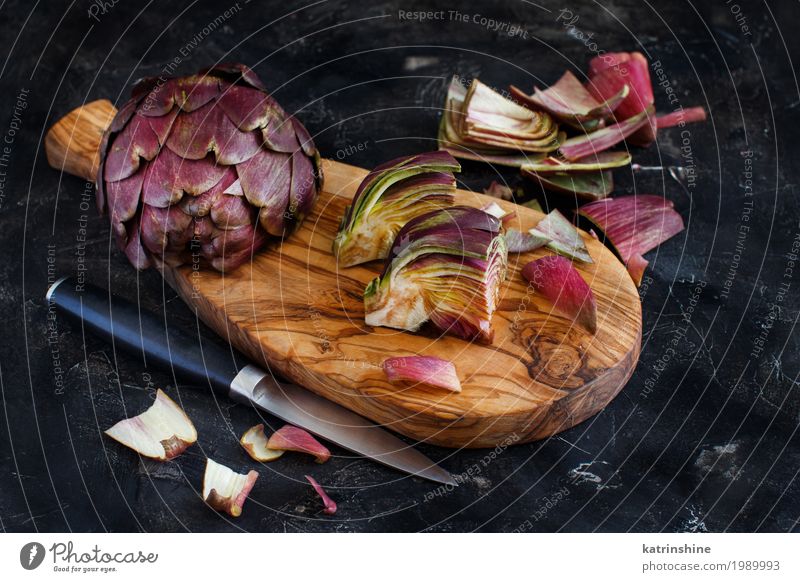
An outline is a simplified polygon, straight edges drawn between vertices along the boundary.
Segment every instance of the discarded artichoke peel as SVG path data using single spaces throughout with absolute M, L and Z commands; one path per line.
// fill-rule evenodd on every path
M 393 384 L 406 384 L 426 386 L 450 391 L 456 393 L 461 392 L 462 388 L 454 364 L 447 360 L 430 356 L 407 356 L 403 357 L 395 357 L 386 359 L 383 363 L 384 372 L 389 382 Z
M 285 450 L 299 452 L 312 455 L 316 458 L 316 463 L 322 463 L 326 462 L 330 459 L 331 455 L 330 451 L 309 433 L 303 429 L 290 425 L 285 425 L 271 436 L 267 444 L 270 449 L 277 450 Z
M 252 470 L 245 474 L 240 474 L 223 465 L 216 462 L 209 458 L 207 462 L 203 482 L 203 497 L 206 503 L 215 510 L 226 512 L 233 517 L 241 516 L 243 505 L 258 478 L 258 473 Z
M 268 440 L 266 437 L 263 424 L 258 424 L 247 430 L 240 439 L 240 443 L 250 457 L 259 462 L 266 462 L 273 461 L 281 457 L 285 451 L 281 450 L 271 449 L 268 446 Z
M 190 419 L 175 402 L 159 389 L 153 405 L 138 416 L 122 420 L 104 432 L 115 440 L 147 457 L 160 460 L 168 460 L 177 456 L 197 440 L 197 433 Z

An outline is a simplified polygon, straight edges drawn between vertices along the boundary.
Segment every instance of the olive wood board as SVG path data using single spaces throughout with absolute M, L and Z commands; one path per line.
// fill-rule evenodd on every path
M 581 231 L 595 264 L 574 263 L 596 295 L 598 328 L 594 337 L 553 311 L 550 303 L 529 289 L 520 271 L 527 262 L 552 253 L 545 249 L 509 256 L 509 270 L 492 323 L 496 335 L 491 345 L 465 341 L 426 327 L 415 333 L 364 325 L 363 288 L 381 271 L 381 261 L 350 268 L 339 268 L 330 248 L 345 208 L 367 170 L 326 159 L 323 164 L 325 183 L 314 208 L 296 233 L 256 254 L 251 263 L 225 274 L 185 266 L 163 272 L 168 282 L 210 327 L 257 363 L 388 428 L 415 439 L 446 447 L 493 447 L 500 443 L 523 442 L 544 438 L 578 424 L 603 409 L 627 382 L 638 360 L 641 338 L 641 309 L 638 293 L 624 266 L 603 244 Z M 434 356 L 453 361 L 462 384 L 461 394 L 418 386 L 394 386 L 386 380 L 381 364 L 387 357 L 411 355 Z M 540 212 L 498 200 L 504 209 L 518 213 L 506 226 L 524 230 L 533 227 L 543 216 Z M 480 207 L 496 199 L 459 189 L 455 203 Z

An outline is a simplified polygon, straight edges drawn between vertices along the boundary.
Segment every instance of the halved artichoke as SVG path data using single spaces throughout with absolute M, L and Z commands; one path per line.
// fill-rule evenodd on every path
M 429 319 L 439 330 L 468 340 L 475 339 L 489 343 L 493 340 L 491 317 L 496 308 L 500 289 L 507 270 L 507 246 L 501 231 L 501 220 L 480 210 L 464 206 L 455 206 L 422 215 L 409 222 L 400 230 L 387 258 L 382 274 L 371 282 L 364 291 L 366 324 L 415 331 Z
M 273 99 L 256 75 L 243 64 L 220 65 L 185 78 L 148 78 L 137 83 L 128 102 L 118 112 L 101 143 L 101 162 L 97 179 L 97 201 L 100 212 L 108 211 L 118 246 L 139 270 L 163 263 L 173 266 L 203 258 L 218 270 L 232 269 L 245 261 L 273 236 L 281 237 L 294 229 L 311 209 L 322 182 L 319 155 L 306 129 Z
M 417 216 L 436 209 L 452 205 L 456 184 L 453 172 L 460 172 L 460 164 L 446 151 L 434 151 L 395 159 L 380 165 L 367 175 L 360 185 L 345 215 L 333 244 L 333 251 L 341 265 L 347 267 L 386 257 L 397 234 L 403 225 Z

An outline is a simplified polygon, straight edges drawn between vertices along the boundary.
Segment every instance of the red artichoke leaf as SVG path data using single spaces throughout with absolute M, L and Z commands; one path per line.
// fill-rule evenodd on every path
M 213 268 L 223 272 L 234 269 L 251 260 L 254 252 L 265 244 L 268 238 L 262 229 L 249 226 L 230 231 L 221 231 L 225 234 L 214 237 L 211 245 L 204 248 L 212 258 L 210 262 Z
M 298 150 L 299 146 L 293 125 L 288 118 L 273 116 L 270 121 L 269 126 L 262 130 L 262 139 L 266 145 L 275 151 L 286 153 L 292 153 Z
M 127 243 L 124 249 L 124 253 L 132 265 L 138 270 L 144 270 L 152 267 L 152 262 L 142 243 L 140 232 L 140 221 L 136 217 L 128 227 Z
M 283 111 L 268 94 L 246 86 L 236 85 L 229 85 L 222 93 L 218 100 L 219 105 L 240 131 L 251 131 L 266 127 L 272 116 L 279 112 L 279 118 L 284 119 Z
M 454 365 L 451 361 L 429 356 L 388 357 L 383 363 L 383 370 L 390 383 L 411 384 L 429 386 L 435 388 L 439 388 L 453 392 L 461 392 L 461 385 Z
M 211 74 L 218 73 L 232 77 L 233 82 L 240 80 L 251 86 L 266 92 L 266 88 L 254 71 L 245 65 L 238 63 L 220 63 L 200 73 Z
M 254 249 L 259 248 L 267 241 L 267 236 L 264 231 L 251 225 L 229 230 L 214 227 L 209 242 L 200 247 L 206 256 L 213 257 L 212 261 L 217 261 L 214 268 L 219 268 L 216 264 L 231 268 L 228 258 L 240 265 L 240 257 L 248 257 L 252 254 Z
M 292 168 L 291 187 L 288 210 L 289 214 L 288 218 L 298 223 L 306 216 L 310 213 L 315 201 L 317 193 L 316 186 L 316 179 L 313 166 L 309 158 L 300 152 L 297 152 L 292 155 Z
M 224 165 L 235 165 L 251 159 L 261 148 L 261 141 L 256 132 L 241 132 L 225 114 L 222 108 L 213 103 L 209 103 L 192 112 L 179 115 L 176 120 L 167 142 L 167 147 L 181 157 L 195 160 L 203 158 L 212 150 L 216 153 L 218 163 Z
M 529 252 L 544 246 L 551 242 L 549 238 L 528 232 L 524 233 L 510 227 L 505 233 L 505 236 L 508 252 L 518 253 Z
M 548 256 L 530 262 L 522 270 L 523 277 L 533 286 L 535 290 L 551 302 L 557 311 L 583 327 L 592 334 L 596 333 L 597 328 L 596 315 L 596 302 L 593 294 L 589 286 L 574 267 L 570 261 L 560 256 Z
M 618 197 L 590 203 L 580 207 L 578 213 L 589 220 L 601 230 L 625 263 L 635 256 L 645 254 L 684 229 L 683 218 L 674 210 L 672 202 L 657 195 L 636 195 Z
M 260 220 L 263 227 L 271 234 L 278 236 L 283 236 L 286 222 L 284 216 L 289 203 L 291 183 L 291 157 L 287 154 L 262 149 L 246 162 L 237 166 L 241 186 L 248 201 L 254 206 L 261 209 L 260 214 Z
M 589 172 L 540 173 L 523 170 L 523 175 L 535 180 L 546 190 L 575 195 L 581 198 L 595 200 L 606 198 L 613 191 L 613 176 L 610 170 L 601 170 Z
M 295 131 L 296 137 L 299 142 L 302 149 L 305 154 L 311 157 L 315 157 L 317 154 L 317 150 L 314 143 L 308 131 L 302 123 L 293 116 L 290 116 L 289 118 Z
M 240 180 L 237 178 L 231 185 L 227 187 L 224 193 L 227 194 L 239 196 L 244 196 L 244 193 L 242 189 Z
M 547 238 L 551 241 L 546 245 L 552 250 L 567 257 L 589 263 L 593 262 L 579 231 L 555 208 L 537 224 L 535 228 L 530 230 L 531 234 Z
M 683 125 L 696 122 L 705 121 L 707 117 L 705 109 L 701 106 L 697 106 L 672 112 L 668 114 L 662 115 L 656 118 L 657 127 L 660 129 L 673 127 L 679 125 Z
M 227 167 L 216 164 L 211 156 L 196 160 L 183 159 L 165 147 L 159 156 L 149 165 L 143 186 L 143 199 L 146 204 L 163 208 L 175 203 L 181 199 L 185 192 L 194 195 L 198 195 L 209 190 L 218 183 L 226 172 Z
M 168 208 L 160 208 L 144 204 L 141 213 L 141 237 L 143 246 L 149 251 L 157 256 L 169 252 L 183 251 L 191 239 L 193 231 L 190 227 L 192 222 L 192 217 L 183 212 L 178 206 L 172 206 Z
M 618 92 L 606 100 L 598 101 L 581 83 L 571 71 L 567 71 L 557 82 L 545 90 L 535 89 L 533 95 L 529 96 L 514 86 L 510 87 L 511 93 L 525 104 L 535 109 L 542 109 L 559 118 L 576 122 L 585 122 L 609 117 L 627 96 L 629 91 L 628 85 L 624 85 Z
M 309 475 L 305 475 L 305 477 L 319 496 L 323 502 L 323 513 L 330 515 L 336 514 L 337 509 L 337 505 L 327 494 L 319 483 Z
M 225 168 L 225 172 L 219 181 L 208 190 L 198 195 L 192 195 L 184 196 L 178 204 L 184 212 L 196 218 L 200 218 L 208 215 L 212 207 L 237 179 L 235 169 L 229 166 Z
M 114 136 L 104 162 L 106 181 L 112 182 L 124 179 L 132 175 L 138 170 L 140 163 L 140 157 L 150 161 L 159 153 L 160 147 L 157 137 L 144 116 L 136 114 L 119 134 Z
M 216 99 L 220 93 L 219 80 L 213 77 L 205 75 L 194 75 L 189 77 L 175 79 L 171 84 L 173 92 L 174 100 L 183 111 L 188 113 L 194 111 Z
M 107 195 L 107 201 L 112 223 L 122 223 L 131 219 L 135 214 L 138 208 L 141 197 L 142 190 L 142 186 L 147 169 L 146 163 L 138 171 L 128 178 L 114 182 L 109 182 L 106 189 Z
M 267 446 L 271 449 L 276 450 L 285 450 L 306 453 L 315 456 L 318 463 L 323 463 L 330 459 L 331 455 L 330 451 L 309 433 L 303 429 L 289 425 L 285 425 L 277 431 L 269 438 Z
M 494 180 L 490 185 L 490 186 L 484 189 L 484 194 L 503 200 L 509 201 L 513 199 L 514 193 L 512 189 L 506 185 L 501 184 Z
M 618 122 L 635 116 L 651 107 L 654 102 L 653 90 L 647 60 L 643 54 L 635 52 L 633 53 L 607 53 L 590 60 L 589 71 L 590 82 L 586 85 L 589 91 L 597 100 L 604 100 L 619 92 L 624 83 L 630 85 L 630 92 L 613 113 Z M 648 123 L 631 135 L 630 142 L 636 145 L 647 145 L 655 140 L 657 127 L 655 116 L 651 115 L 648 119 Z
M 633 280 L 637 287 L 640 287 L 645 270 L 649 263 L 648 261 L 639 254 L 635 254 L 629 258 L 629 259 L 626 263 L 626 267 Z
M 118 110 L 107 131 L 110 133 L 116 133 L 124 128 L 136 111 L 139 101 L 136 97 L 130 99 Z M 104 149 L 99 150 L 103 151 Z
M 162 147 L 166 142 L 175 120 L 179 112 L 179 108 L 175 108 L 163 116 L 155 117 L 149 117 L 148 122 L 150 126 L 157 138 L 159 143 Z
M 252 224 L 252 208 L 243 197 L 225 195 L 221 195 L 214 203 L 210 210 L 210 215 L 215 225 L 222 230 L 231 230 Z
M 567 160 L 575 161 L 581 158 L 607 150 L 630 136 L 639 129 L 649 123 L 650 118 L 654 116 L 654 110 L 652 106 L 636 115 L 618 123 L 598 130 L 589 134 L 578 136 L 568 139 L 560 146 L 559 151 Z
M 141 102 L 138 112 L 142 115 L 150 117 L 159 117 L 164 115 L 171 111 L 175 105 L 175 91 L 174 86 L 177 79 L 171 79 L 164 82 L 157 82 L 148 94 Z

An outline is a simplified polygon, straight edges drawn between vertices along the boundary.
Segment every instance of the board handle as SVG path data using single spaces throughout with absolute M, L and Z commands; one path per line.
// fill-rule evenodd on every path
M 45 149 L 48 162 L 51 167 L 95 183 L 100 161 L 100 145 L 104 133 L 116 115 L 117 110 L 109 100 L 100 99 L 76 108 L 58 121 L 50 128 L 45 137 Z

